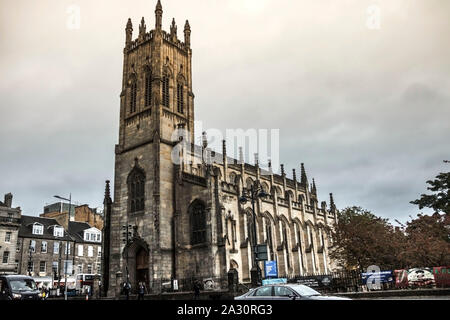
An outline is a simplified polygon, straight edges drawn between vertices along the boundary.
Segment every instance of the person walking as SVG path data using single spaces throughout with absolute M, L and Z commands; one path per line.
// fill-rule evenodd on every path
M 140 282 L 139 285 L 138 296 L 138 300 L 144 300 L 144 296 L 146 292 L 146 288 L 144 283 L 142 282 Z
M 129 296 L 131 288 L 131 286 L 129 282 L 127 282 L 129 281 L 125 282 L 124 287 L 124 292 L 126 296 L 126 300 L 129 300 Z

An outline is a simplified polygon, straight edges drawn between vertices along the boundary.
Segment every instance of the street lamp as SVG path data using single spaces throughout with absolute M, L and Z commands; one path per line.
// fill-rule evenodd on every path
M 67 291 L 67 279 L 68 259 L 69 245 L 69 241 L 67 238 L 66 245 L 66 259 L 64 264 L 65 286 L 64 292 L 65 300 L 68 300 Z M 70 192 L 69 199 L 55 195 L 54 197 L 61 200 L 68 201 L 69 203 L 68 215 L 67 222 L 67 229 L 69 228 L 71 209 L 71 194 Z M 60 279 L 58 279 L 58 282 L 60 282 Z M 67 232 L 68 234 L 68 229 Z
M 252 239 L 253 255 L 253 265 L 251 271 L 251 281 L 253 287 L 260 285 L 262 276 L 261 275 L 261 270 L 258 264 L 256 253 L 257 244 L 256 231 L 257 233 L 256 226 L 256 222 L 255 203 L 258 198 L 263 199 L 267 197 L 268 195 L 262 187 L 258 180 L 253 184 L 251 184 L 250 189 L 243 189 L 243 195 L 239 198 L 239 202 L 243 205 L 250 199 L 252 205 L 253 221 L 253 235 Z
M 122 226 L 123 231 L 122 236 L 123 234 L 123 241 L 126 247 L 126 284 L 127 286 L 129 282 L 129 278 L 128 259 L 128 246 L 131 241 L 131 239 L 133 236 L 132 231 L 134 228 L 131 224 L 127 224 Z M 128 298 L 128 293 L 127 295 L 127 300 Z
M 28 270 L 29 276 L 32 276 L 31 272 L 32 272 L 31 266 L 32 260 L 32 254 L 33 250 L 32 243 L 30 240 L 29 251 L 29 255 L 28 266 Z

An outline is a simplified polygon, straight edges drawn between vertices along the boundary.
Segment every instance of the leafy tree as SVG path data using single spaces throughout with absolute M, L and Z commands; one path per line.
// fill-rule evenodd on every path
M 405 243 L 404 233 L 396 229 L 385 219 L 376 216 L 370 212 L 360 207 L 353 206 L 346 208 L 339 213 L 337 224 L 332 232 L 333 242 L 333 247 L 330 253 L 330 257 L 336 261 L 342 267 L 348 269 L 357 268 L 364 270 L 371 265 L 376 265 L 383 269 L 389 269 L 401 267 L 403 264 L 399 259 Z
M 431 215 L 425 215 L 419 214 L 417 218 L 407 223 L 404 229 L 406 238 L 406 246 L 401 254 L 401 258 L 404 263 L 410 267 L 424 267 L 443 266 L 450 265 L 450 215 L 435 213 Z
M 429 180 L 425 182 L 431 186 L 426 188 L 434 193 L 429 195 L 425 194 L 421 195 L 420 199 L 415 200 L 410 202 L 410 203 L 418 205 L 419 209 L 428 208 L 432 208 L 435 213 L 443 212 L 450 215 L 450 172 L 440 173 L 436 176 L 435 180 Z

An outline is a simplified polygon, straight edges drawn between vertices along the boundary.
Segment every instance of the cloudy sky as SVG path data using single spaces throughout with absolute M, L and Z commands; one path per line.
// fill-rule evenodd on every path
M 320 200 L 328 200 L 328 193 L 333 191 L 338 208 L 357 204 L 381 216 L 404 220 L 418 212 L 409 202 L 425 191 L 426 180 L 450 168 L 442 160 L 450 158 L 450 62 L 449 21 L 450 0 L 322 0 L 318 1 L 282 0 L 163 0 L 163 28 L 168 30 L 173 16 L 177 20 L 180 39 L 185 20 L 189 19 L 192 30 L 193 70 L 196 116 L 206 128 L 280 129 L 280 159 L 289 174 L 304 161 L 309 178 L 316 178 Z M 0 193 L 13 192 L 15 206 L 21 206 L 25 215 L 38 215 L 45 204 L 53 202 L 52 195 L 72 196 L 78 204 L 87 203 L 93 207 L 102 206 L 105 179 L 113 179 L 114 148 L 118 135 L 118 121 L 125 23 L 132 17 L 136 36 L 141 16 L 145 17 L 148 28 L 154 26 L 154 8 L 157 1 L 83 0 L 1 0 L 0 5 Z M 76 16 L 78 8 L 80 13 L 78 29 Z

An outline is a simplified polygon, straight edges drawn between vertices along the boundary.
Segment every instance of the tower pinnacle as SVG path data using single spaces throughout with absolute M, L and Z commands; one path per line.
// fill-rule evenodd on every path
M 132 40 L 132 35 L 133 29 L 131 19 L 130 17 L 127 22 L 125 32 L 126 30 L 126 45 L 128 45 Z
M 191 30 L 188 19 L 186 22 L 184 28 L 185 45 L 188 47 L 190 47 L 190 40 Z
M 304 165 L 305 164 L 301 163 L 301 179 L 300 184 L 306 188 L 308 187 L 308 180 L 306 174 L 305 167 L 304 169 Z
M 157 30 L 161 30 L 162 28 L 162 16 L 163 12 L 162 7 L 160 0 L 158 0 L 155 11 L 155 19 L 156 17 L 155 24 L 155 29 Z

